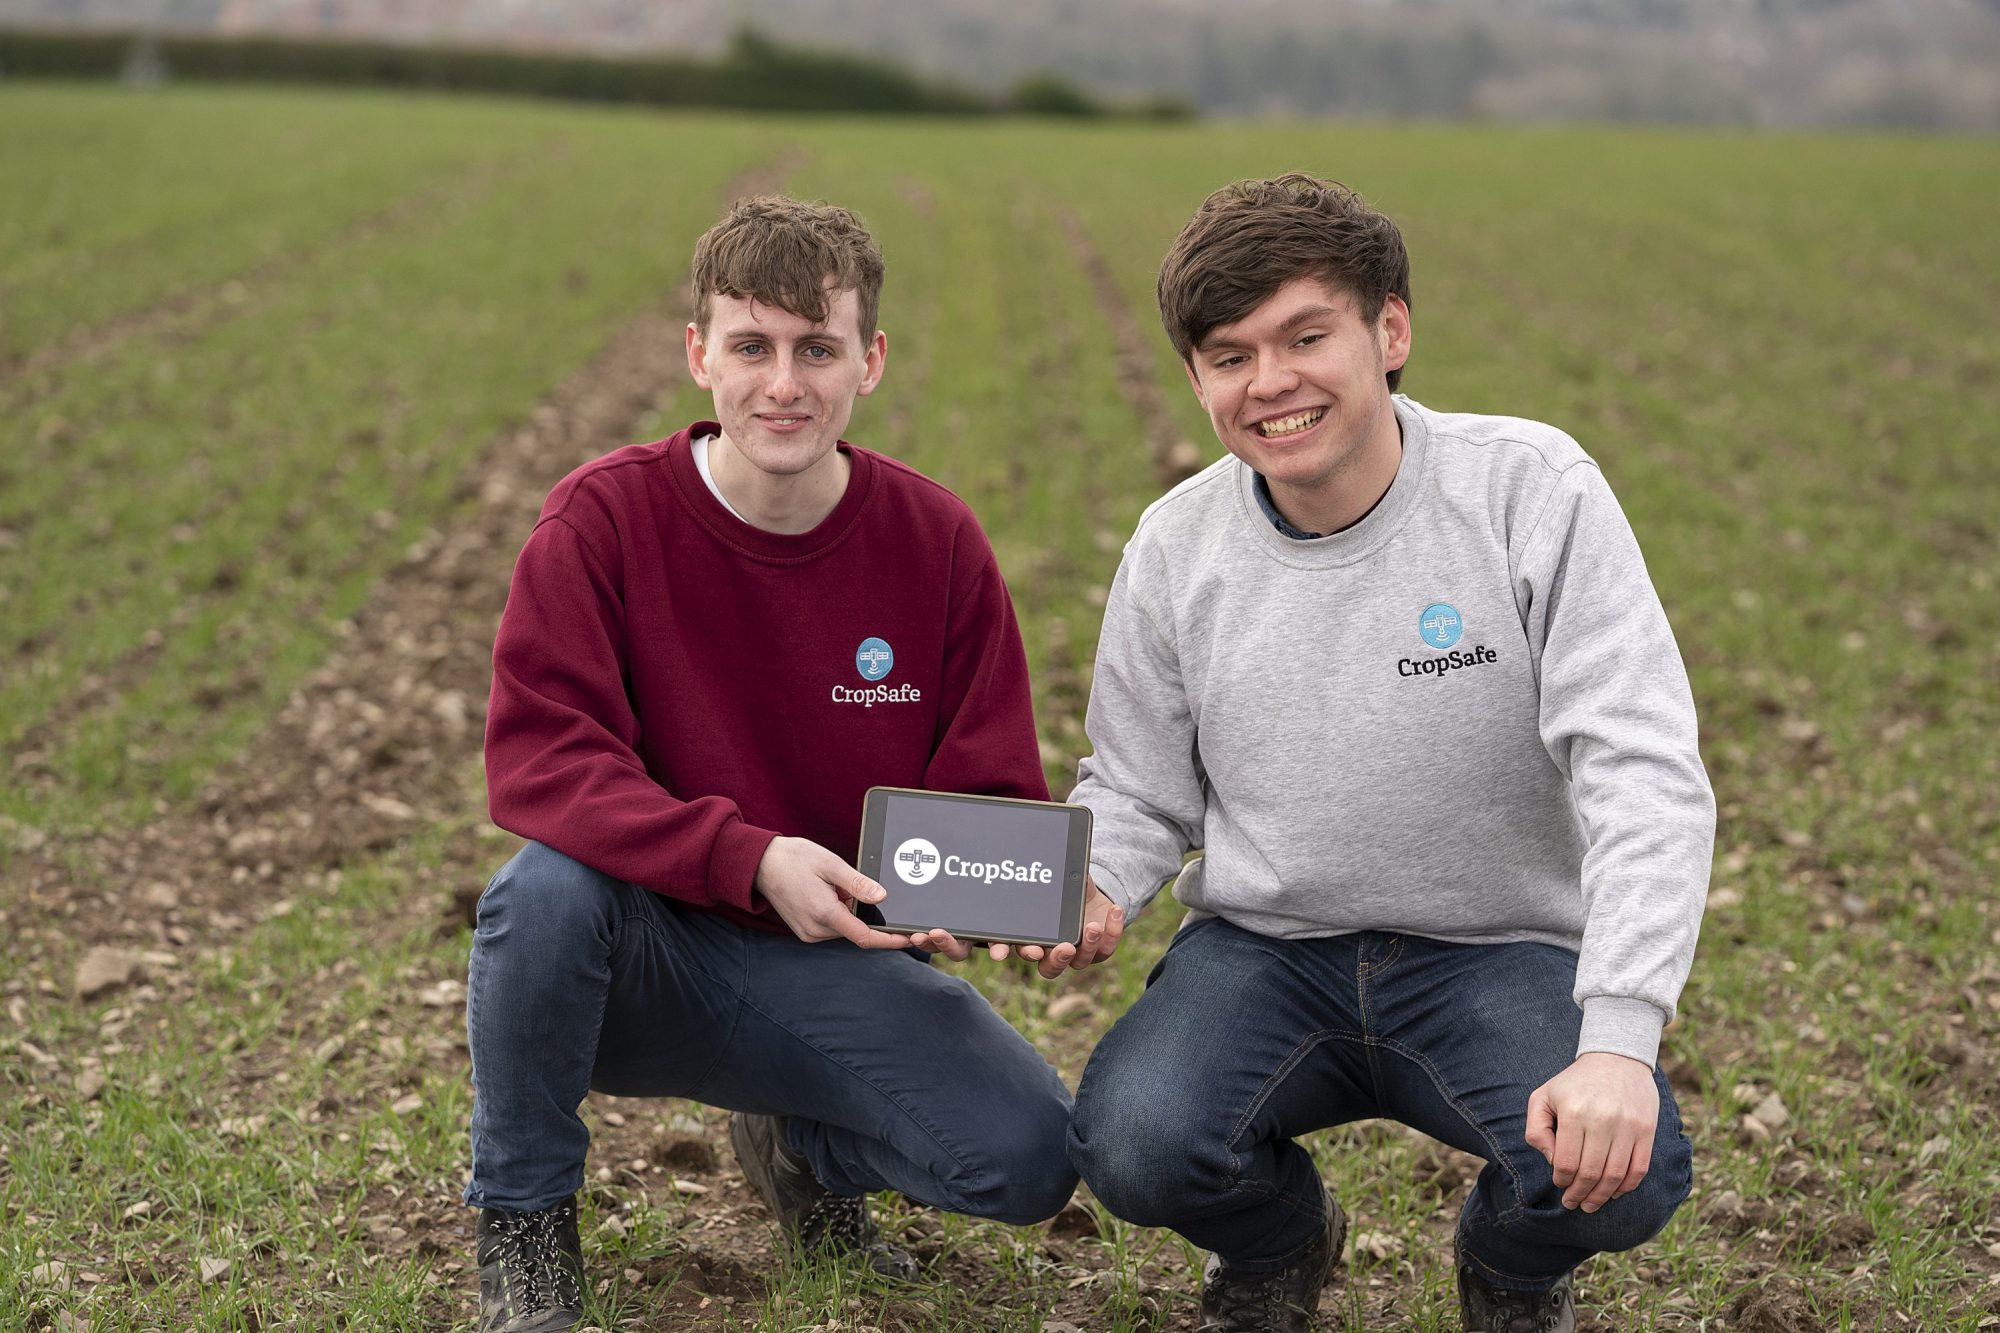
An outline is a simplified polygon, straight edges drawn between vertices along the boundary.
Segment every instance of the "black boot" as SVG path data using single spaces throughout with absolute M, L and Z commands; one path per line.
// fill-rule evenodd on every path
M 476 1256 L 480 1275 L 480 1316 L 477 1333 L 558 1333 L 575 1328 L 582 1320 L 582 1263 L 574 1199 L 531 1213 L 481 1208 L 477 1224 Z
M 809 1163 L 788 1144 L 785 1118 L 737 1112 L 731 1115 L 730 1142 L 750 1184 L 775 1216 L 789 1248 L 795 1256 L 852 1255 L 860 1257 L 877 1275 L 901 1281 L 915 1281 L 919 1271 L 914 1256 L 884 1240 L 870 1217 L 865 1198 L 834 1195 L 813 1176 Z
M 1475 1270 L 1454 1247 L 1463 1328 L 1469 1333 L 1575 1333 L 1574 1285 L 1571 1274 L 1564 1274 L 1553 1286 L 1542 1292 L 1521 1292 L 1494 1287 Z
M 1320 1295 L 1340 1257 L 1347 1229 L 1347 1218 L 1338 1204 L 1330 1196 L 1325 1199 L 1325 1233 L 1287 1268 L 1264 1274 L 1232 1274 L 1219 1257 L 1212 1254 L 1203 1271 L 1199 1333 L 1307 1333 L 1314 1325 Z

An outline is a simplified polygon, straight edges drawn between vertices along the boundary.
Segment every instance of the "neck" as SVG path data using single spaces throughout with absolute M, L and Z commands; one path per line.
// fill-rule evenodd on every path
M 847 455 L 836 447 L 802 473 L 785 475 L 766 472 L 745 459 L 724 433 L 717 435 L 709 446 L 709 473 L 732 508 L 754 527 L 779 535 L 798 535 L 816 528 L 836 507 L 846 491 L 852 465 Z
M 1393 485 L 1400 465 L 1402 449 L 1401 427 L 1391 407 L 1384 407 L 1384 419 L 1377 423 L 1365 444 L 1326 477 L 1308 486 L 1291 485 L 1267 478 L 1273 504 L 1289 524 L 1302 531 L 1330 535 L 1357 524 L 1372 511 Z

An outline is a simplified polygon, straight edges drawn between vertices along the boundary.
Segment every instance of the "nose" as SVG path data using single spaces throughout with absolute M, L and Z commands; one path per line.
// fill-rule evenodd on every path
M 1282 356 L 1259 356 L 1255 361 L 1248 391 L 1252 397 L 1263 399 L 1277 398 L 1293 390 L 1299 383 L 1299 377 Z
M 796 363 L 789 352 L 781 351 L 774 358 L 771 376 L 766 385 L 765 394 L 772 400 L 781 404 L 790 404 L 800 396 L 801 390 Z

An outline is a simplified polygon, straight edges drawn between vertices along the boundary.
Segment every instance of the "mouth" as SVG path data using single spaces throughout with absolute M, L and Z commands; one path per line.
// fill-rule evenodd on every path
M 1254 423 L 1252 429 L 1261 439 L 1276 440 L 1303 433 L 1318 424 L 1326 413 L 1326 407 L 1315 407 L 1279 417 L 1271 418 Z
M 797 429 L 807 424 L 811 418 L 802 414 L 759 414 L 756 418 L 765 428 L 777 431 L 788 431 Z

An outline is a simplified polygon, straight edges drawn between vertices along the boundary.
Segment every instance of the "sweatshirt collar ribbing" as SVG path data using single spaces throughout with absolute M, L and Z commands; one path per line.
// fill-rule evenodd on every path
M 1253 489 L 1257 473 L 1239 460 L 1235 464 L 1238 520 L 1256 534 L 1256 540 L 1281 562 L 1299 568 L 1326 568 L 1351 564 L 1370 555 L 1396 533 L 1413 509 L 1426 485 L 1429 453 L 1428 429 L 1421 412 L 1400 394 L 1391 400 L 1402 432 L 1402 449 L 1398 469 L 1389 489 L 1371 511 L 1352 526 L 1332 534 L 1306 541 L 1284 536 L 1264 514 Z
M 753 526 L 730 512 L 703 482 L 692 455 L 692 440 L 702 435 L 720 435 L 720 424 L 713 421 L 699 421 L 671 436 L 664 445 L 668 479 L 679 503 L 699 524 L 725 545 L 753 558 L 782 563 L 799 562 L 815 558 L 834 548 L 853 529 L 877 477 L 874 456 L 841 440 L 836 447 L 848 456 L 851 468 L 846 490 L 832 511 L 815 528 L 800 534 L 775 534 Z

